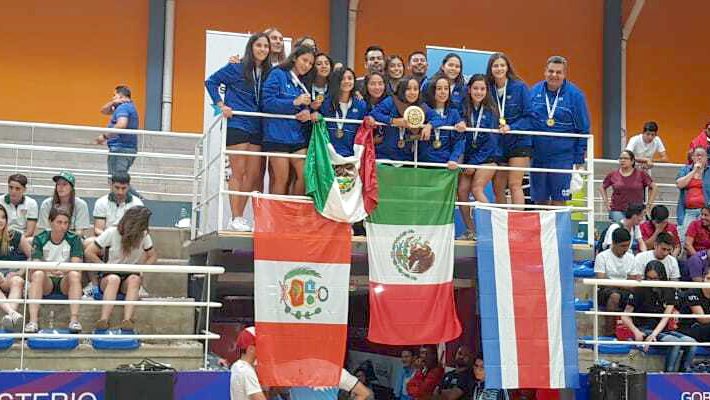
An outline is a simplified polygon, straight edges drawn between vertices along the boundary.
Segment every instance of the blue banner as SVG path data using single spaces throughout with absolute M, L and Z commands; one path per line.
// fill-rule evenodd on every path
M 710 400 L 710 374 L 647 374 L 647 400 Z
M 440 69 L 443 60 L 446 55 L 450 53 L 455 53 L 462 59 L 463 69 L 462 71 L 466 82 L 470 76 L 478 73 L 485 74 L 487 66 L 488 60 L 493 52 L 487 51 L 474 50 L 450 48 L 434 46 L 427 46 L 426 49 L 428 65 L 427 76 L 430 77 Z

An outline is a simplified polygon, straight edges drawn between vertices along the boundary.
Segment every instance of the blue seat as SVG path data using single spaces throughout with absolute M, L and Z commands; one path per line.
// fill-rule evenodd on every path
M 587 244 L 587 240 L 583 238 L 580 238 L 575 236 L 573 237 L 572 238 L 572 244 L 580 244 L 585 245 Z
M 696 348 L 696 356 L 710 356 L 710 348 L 706 347 L 702 347 L 700 346 Z
M 140 347 L 140 340 L 129 337 L 134 334 L 132 331 L 127 331 L 119 329 L 110 329 L 108 330 L 95 330 L 94 334 L 107 334 L 116 336 L 116 338 L 95 338 L 91 339 L 92 346 L 98 350 L 133 350 Z
M 0 350 L 4 350 L 8 348 L 13 345 L 14 339 L 12 338 L 7 337 L 3 337 L 1 338 L 0 339 Z M 13 333 L 11 332 L 5 331 L 4 329 L 0 328 L 0 334 L 9 333 Z
M 77 347 L 79 343 L 79 340 L 75 338 L 68 338 L 32 337 L 27 340 L 29 347 L 33 349 L 54 350 L 64 350 L 73 349 Z M 69 333 L 68 329 L 43 329 L 38 333 L 48 333 L 67 334 Z
M 103 293 L 100 289 L 94 291 L 94 299 L 97 300 L 102 300 L 103 298 Z M 118 292 L 116 298 L 116 300 L 123 301 L 121 300 L 125 300 L 125 294 Z
M 573 269 L 573 274 L 575 278 L 591 278 L 595 277 L 594 269 L 593 268 L 582 265 L 575 265 Z
M 43 299 L 58 300 L 66 300 L 69 298 L 68 297 L 60 292 L 54 291 L 51 292 L 51 293 L 45 296 L 43 296 Z
M 610 336 L 598 336 L 598 340 L 603 341 L 614 341 L 618 340 L 614 337 Z M 586 348 L 593 348 L 593 344 L 581 343 L 580 342 L 579 347 Z M 594 340 L 594 336 L 582 336 L 578 339 L 583 340 Z
M 576 298 L 575 299 L 575 303 L 574 301 L 576 311 L 588 311 L 592 309 L 593 307 L 593 302 L 590 300 L 583 300 Z
M 622 341 L 618 341 L 615 337 L 603 336 L 599 336 L 597 340 L 604 341 L 614 341 L 619 343 L 617 344 L 601 344 L 598 346 L 600 354 L 628 354 L 634 345 L 626 344 Z M 595 346 L 592 344 L 584 344 L 580 343 L 580 347 L 588 348 L 592 348 Z M 592 336 L 583 336 L 579 339 L 586 340 L 594 340 Z

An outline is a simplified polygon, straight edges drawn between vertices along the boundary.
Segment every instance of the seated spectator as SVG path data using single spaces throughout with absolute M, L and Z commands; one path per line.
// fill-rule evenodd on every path
M 647 214 L 657 195 L 658 188 L 649 175 L 645 171 L 635 168 L 635 160 L 634 153 L 629 150 L 624 150 L 619 157 L 620 168 L 609 173 L 605 178 L 600 189 L 602 201 L 609 212 L 609 217 L 612 222 L 620 222 L 624 217 L 624 213 L 630 204 L 642 204 L 644 200 L 645 190 L 648 186 L 651 189 L 647 206 Z M 608 200 L 607 193 L 607 189 L 612 186 L 612 194 L 611 201 Z
M 680 191 L 678 201 L 676 214 L 680 237 L 684 241 L 687 230 L 689 226 L 695 219 L 699 217 L 703 206 L 710 201 L 710 171 L 707 164 L 707 152 L 705 147 L 698 147 L 693 150 L 692 155 L 692 163 L 681 168 L 676 177 L 676 185 Z
M 289 392 L 290 400 L 311 400 L 315 398 L 322 400 L 338 400 L 338 391 L 341 390 L 347 393 L 350 399 L 355 400 L 362 400 L 373 399 L 372 391 L 346 370 L 342 368 L 338 387 L 324 388 L 300 387 L 292 387 Z
M 62 208 L 52 208 L 49 213 L 50 230 L 45 231 L 34 237 L 32 259 L 37 261 L 81 263 L 83 258 L 83 249 L 80 237 L 69 231 L 70 212 Z M 50 271 L 40 270 L 34 270 L 29 278 L 30 282 L 28 293 L 28 299 L 39 299 L 54 292 L 63 294 L 71 300 L 79 300 L 81 296 L 81 273 L 77 271 L 55 270 Z M 29 305 L 30 319 L 25 328 L 25 332 L 36 333 L 39 329 L 38 321 L 40 304 L 33 303 Z M 79 333 L 82 329 L 79 319 L 79 304 L 70 304 L 70 320 L 67 329 L 72 333 Z
M 4 207 L 7 212 L 8 226 L 9 228 L 23 233 L 25 237 L 30 238 L 34 236 L 36 226 L 38 217 L 38 206 L 36 201 L 25 194 L 28 181 L 25 175 L 19 174 L 13 174 L 8 177 L 8 193 L 0 198 L 0 204 Z
M 704 272 L 710 265 L 708 254 L 708 250 L 697 251 L 693 256 L 687 258 L 685 264 L 690 280 L 696 282 L 704 282 Z
M 662 263 L 664 266 L 666 274 L 669 280 L 680 280 L 680 272 L 677 260 L 671 254 L 675 241 L 673 237 L 667 233 L 661 233 L 658 236 L 653 250 L 639 253 L 636 255 L 634 265 L 635 274 L 639 277 L 643 276 L 644 269 L 650 261 L 654 260 Z
M 148 230 L 151 213 L 149 209 L 143 206 L 135 206 L 126 211 L 117 226 L 108 227 L 89 247 L 86 251 L 86 258 L 93 263 L 102 263 L 99 254 L 102 249 L 108 249 L 108 264 L 137 264 L 144 255 L 146 256 L 146 264 L 153 264 L 158 260 Z M 124 293 L 126 301 L 133 301 L 138 300 L 138 293 L 141 283 L 141 277 L 140 273 L 114 272 L 107 272 L 101 271 L 99 275 L 101 288 L 104 300 L 115 300 L 118 292 Z M 113 308 L 113 304 L 103 304 L 100 317 L 96 324 L 96 330 L 104 330 L 109 328 L 108 321 Z M 132 319 L 134 305 L 125 305 L 123 319 L 120 326 L 124 330 L 132 330 L 134 323 Z
M 49 215 L 52 208 L 64 209 L 69 217 L 69 224 L 68 231 L 74 233 L 80 237 L 86 236 L 84 231 L 90 228 L 89 212 L 87 203 L 82 199 L 76 195 L 75 186 L 75 177 L 71 172 L 63 171 L 59 174 L 54 176 L 55 188 L 53 196 L 46 199 L 42 202 L 39 212 L 39 217 L 37 226 L 40 231 L 46 231 L 50 230 L 50 222 Z
M 472 400 L 495 400 L 508 399 L 507 393 L 503 390 L 497 389 L 485 389 L 485 374 L 483 358 L 480 354 L 475 358 L 473 370 L 474 380 L 474 385 L 472 389 Z
M 658 124 L 652 120 L 644 124 L 642 133 L 631 137 L 627 143 L 626 150 L 632 151 L 636 156 L 637 167 L 648 170 L 652 168 L 655 155 L 659 154 L 659 161 L 667 162 L 668 158 L 662 141 L 658 135 Z
M 693 338 L 699 342 L 710 342 L 710 288 L 692 288 L 687 290 L 680 296 L 681 304 L 681 312 L 684 314 L 693 314 L 699 316 L 695 319 L 687 318 L 680 318 L 678 331 Z M 701 282 L 710 283 L 710 268 L 706 268 L 703 272 L 703 278 Z
M 642 236 L 647 248 L 654 248 L 658 234 L 665 232 L 669 233 L 674 237 L 675 243 L 674 248 L 671 254 L 677 258 L 680 254 L 682 248 L 676 225 L 668 221 L 669 215 L 669 210 L 663 205 L 655 205 L 651 211 L 651 219 L 640 224 L 640 229 Z
M 468 399 L 473 395 L 474 379 L 472 365 L 472 357 L 471 352 L 468 346 L 462 345 L 457 350 L 454 361 L 455 369 L 446 373 L 443 378 L 441 385 L 437 389 L 436 394 L 447 400 Z
M 638 248 L 640 252 L 646 251 L 647 249 L 643 240 L 639 225 L 643 221 L 644 207 L 642 204 L 630 204 L 627 208 L 624 218 L 620 222 L 611 224 L 607 229 L 602 244 L 602 249 L 605 250 L 609 248 L 612 242 L 612 236 L 614 231 L 619 228 L 622 227 L 629 231 L 631 238 L 631 246 L 638 242 Z M 629 247 L 629 252 L 633 253 L 632 247 Z
M 8 224 L 8 213 L 2 204 L 0 204 L 0 261 L 19 261 L 26 260 L 32 251 L 27 240 L 23 240 L 22 232 L 11 229 Z M 24 271 L 18 268 L 0 268 L 0 300 L 7 299 L 4 292 L 8 292 L 8 299 L 21 299 L 25 280 L 23 279 Z M 5 314 L 2 320 L 2 327 L 9 332 L 20 330 L 23 324 L 23 315 L 17 311 L 19 303 L 14 303 L 0 302 L 0 308 Z
M 628 252 L 631 242 L 631 238 L 629 232 L 624 228 L 615 229 L 612 235 L 612 244 L 610 248 L 599 253 L 595 258 L 594 269 L 596 278 L 601 279 L 613 279 L 617 280 L 634 279 L 638 278 L 635 272 L 634 265 L 634 256 Z M 607 311 L 621 311 L 625 306 L 629 296 L 630 292 L 627 288 L 607 286 L 604 286 L 599 289 L 598 296 L 598 301 L 601 306 L 605 306 Z M 605 333 L 614 332 L 616 317 L 610 318 L 605 318 Z
M 699 251 L 710 249 L 710 204 L 703 206 L 700 217 L 700 218 L 690 223 L 686 231 L 685 248 L 688 256 L 693 256 Z
M 370 382 L 374 380 L 374 376 L 368 377 L 367 371 L 363 368 L 358 368 L 355 372 L 354 376 L 357 378 L 358 382 L 370 391 L 370 395 L 365 399 L 370 400 L 374 400 L 374 396 L 373 396 Z M 351 392 L 349 396 L 350 400 L 355 400 L 360 398 L 357 393 Z
M 413 376 L 415 372 L 415 369 L 413 365 L 414 357 L 411 350 L 403 350 L 401 353 L 402 369 L 397 371 L 397 374 L 394 380 L 395 386 L 393 389 L 393 395 L 396 399 L 405 400 L 410 400 L 411 398 L 408 394 L 406 386 L 409 381 Z
M 427 399 L 432 396 L 436 387 L 440 385 L 444 374 L 444 370 L 439 364 L 437 357 L 437 352 L 435 348 L 428 347 L 424 355 L 424 365 L 416 372 L 414 376 L 409 382 L 407 386 L 408 391 L 411 396 L 416 399 Z
M 662 318 L 648 317 L 631 317 L 625 315 L 621 317 L 623 323 L 633 332 L 635 340 L 639 342 L 644 341 L 649 343 L 658 341 L 665 342 L 682 342 L 695 343 L 694 339 L 679 332 L 666 330 L 667 324 L 673 313 L 678 301 L 674 288 L 667 288 L 637 287 L 629 298 L 629 303 L 625 309 L 625 313 L 642 313 L 667 314 L 668 316 Z M 680 346 L 664 347 L 668 348 L 664 371 L 669 372 L 682 371 L 680 372 L 690 371 L 696 347 L 691 345 L 684 348 L 684 355 L 681 361 L 680 368 L 676 366 L 681 350 Z M 668 281 L 666 270 L 661 262 L 652 259 L 644 268 L 644 279 L 650 281 Z M 643 347 L 644 352 L 648 350 L 648 344 Z

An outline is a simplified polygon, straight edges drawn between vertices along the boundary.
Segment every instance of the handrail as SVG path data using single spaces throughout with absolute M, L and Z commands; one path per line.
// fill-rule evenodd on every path
M 4 333 L 0 334 L 0 338 L 4 337 L 13 338 L 19 338 L 23 339 L 28 338 L 38 338 L 42 337 L 47 338 L 65 338 L 88 339 L 98 338 L 107 339 L 120 339 L 129 340 L 134 339 L 157 340 L 161 339 L 168 340 L 189 340 L 212 339 L 220 339 L 220 335 L 211 332 L 207 334 L 135 334 L 120 336 L 121 335 L 99 334 L 75 334 L 53 333 Z
M 673 167 L 677 168 L 686 166 L 687 164 L 670 163 L 664 162 L 653 162 L 654 168 L 657 167 Z M 604 164 L 618 164 L 618 160 L 607 159 L 595 158 L 594 161 L 595 163 Z
M 90 154 L 97 155 L 108 155 L 127 156 L 126 153 L 116 153 L 103 149 L 68 147 L 62 147 L 38 145 L 30 145 L 16 144 L 0 143 L 0 149 L 24 150 L 41 151 L 57 153 L 57 152 L 68 153 Z M 194 160 L 194 155 L 189 154 L 145 152 L 138 152 L 136 153 L 128 154 L 129 156 L 138 157 L 172 159 Z
M 54 262 L 34 261 L 0 261 L 0 267 L 37 270 L 76 271 L 106 271 L 125 272 L 192 273 L 215 274 L 223 274 L 225 271 L 224 267 L 212 266 L 187 266 L 165 265 L 119 264 Z
M 592 278 L 582 278 L 582 283 L 586 285 L 611 286 L 636 287 L 656 287 L 679 288 L 710 288 L 710 283 L 696 282 L 672 281 L 663 281 L 631 280 L 606 279 Z
M 0 126 L 24 127 L 29 128 L 56 129 L 61 129 L 83 131 L 102 133 L 131 134 L 135 135 L 158 136 L 197 140 L 203 135 L 199 133 L 184 133 L 157 131 L 134 129 L 127 129 L 107 128 L 84 126 L 79 125 L 61 124 L 26 122 L 0 120 Z
M 80 300 L 58 299 L 7 299 L 0 299 L 0 303 L 26 304 L 47 304 L 51 305 L 64 304 L 97 305 L 109 304 L 110 305 L 123 305 L 146 306 L 164 306 L 187 307 L 193 307 L 197 308 L 202 307 L 217 308 L 221 308 L 222 304 L 218 302 L 201 302 L 179 301 L 167 301 L 139 300 L 135 301 L 123 300 Z

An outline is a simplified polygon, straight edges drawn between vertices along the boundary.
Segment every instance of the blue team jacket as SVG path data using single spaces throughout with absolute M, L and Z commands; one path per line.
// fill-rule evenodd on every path
M 353 148 L 355 137 L 360 124 L 347 123 L 343 125 L 344 136 L 340 138 L 337 137 L 338 126 L 336 122 L 327 122 L 326 125 L 329 133 L 330 139 L 337 153 L 345 157 L 354 156 Z M 345 118 L 350 119 L 363 119 L 367 111 L 367 106 L 364 100 L 351 97 L 352 102 L 347 111 Z M 327 95 L 320 109 L 321 114 L 326 117 L 337 118 L 342 118 L 342 115 L 337 115 L 341 112 L 338 102 L 334 107 L 332 103 L 332 97 Z
M 441 147 L 437 149 L 434 146 L 436 134 L 433 130 L 429 141 L 420 141 L 418 147 L 418 160 L 425 162 L 445 163 L 449 161 L 461 162 L 465 146 L 465 134 L 452 130 L 439 130 L 439 139 L 441 142 Z M 462 120 L 461 116 L 454 106 L 450 106 L 444 111 L 444 115 L 439 117 L 443 120 L 443 125 L 448 125 L 453 126 Z
M 261 104 L 262 110 L 267 113 L 284 114 L 295 114 L 308 107 L 303 105 L 297 107 L 293 105 L 293 101 L 300 95 L 305 93 L 299 86 L 292 81 L 290 72 L 280 67 L 276 67 L 271 70 L 262 87 Z M 264 118 L 264 142 L 287 144 L 307 144 L 307 138 L 304 126 L 308 123 L 302 123 L 296 120 L 271 118 Z
M 214 104 L 222 100 L 219 94 L 219 87 L 221 83 L 227 87 L 224 99 L 224 104 L 236 111 L 258 112 L 257 94 L 260 89 L 257 85 L 258 81 L 251 85 L 245 80 L 243 71 L 244 65 L 243 63 L 236 64 L 228 64 L 223 67 L 211 75 L 205 82 L 205 86 Z M 228 128 L 236 128 L 251 134 L 261 134 L 261 118 L 236 115 L 228 119 L 227 124 Z
M 486 132 L 478 132 L 474 142 L 474 133 L 470 132 L 466 132 L 464 159 L 465 164 L 475 165 L 482 164 L 488 161 L 493 161 L 499 158 L 502 154 L 499 140 L 502 135 Z M 481 118 L 480 128 L 499 129 L 499 121 L 495 114 L 489 109 L 484 109 Z M 478 110 L 473 112 L 471 117 L 467 119 L 464 117 L 467 127 L 475 127 L 478 116 Z
M 538 82 L 530 91 L 530 95 L 532 111 L 532 130 L 539 131 L 577 133 L 589 134 L 590 128 L 590 119 L 585 97 L 582 91 L 569 81 L 565 80 L 559 92 L 558 104 L 554 116 L 555 124 L 552 128 L 545 125 L 548 118 L 545 97 L 546 93 L 552 108 L 556 92 L 548 92 L 546 81 Z M 579 164 L 584 162 L 587 145 L 586 140 L 579 138 L 566 138 L 539 136 L 534 136 L 532 159 L 534 165 L 558 165 Z
M 505 106 L 505 117 L 506 121 L 512 130 L 530 130 L 531 126 L 531 105 L 529 91 L 524 82 L 517 80 L 509 80 L 507 84 Z M 517 147 L 532 147 L 532 136 L 526 135 L 521 135 L 509 134 L 500 136 L 499 141 L 503 154 Z M 492 84 L 489 89 L 495 101 L 495 96 L 497 96 L 497 88 Z
M 450 98 L 450 102 L 460 113 L 462 110 L 462 105 L 467 93 L 466 87 L 465 83 L 459 83 L 454 86 L 454 89 L 451 93 Z M 421 90 L 422 96 L 427 91 L 429 86 L 432 82 L 432 79 L 427 79 L 426 82 L 421 84 Z
M 384 141 L 376 148 L 377 158 L 381 158 L 400 161 L 411 161 L 414 159 L 411 142 L 407 142 L 404 148 L 400 149 L 397 145 L 399 138 L 399 128 L 390 126 L 384 128 Z M 389 124 L 392 119 L 401 117 L 393 98 L 388 96 L 374 107 L 370 115 L 377 121 L 382 123 Z M 426 115 L 425 123 L 429 123 L 435 128 L 439 127 L 444 125 L 443 121 L 437 113 L 426 106 L 422 106 Z

